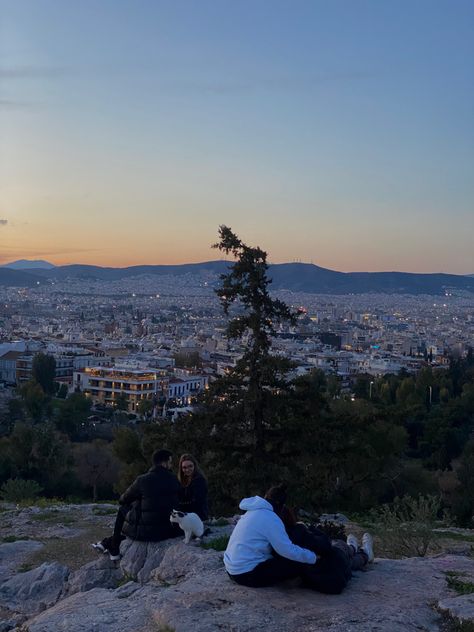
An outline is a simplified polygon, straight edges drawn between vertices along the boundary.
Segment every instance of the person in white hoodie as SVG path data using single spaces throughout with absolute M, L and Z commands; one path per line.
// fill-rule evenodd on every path
M 315 553 L 292 543 L 288 536 L 283 523 L 277 513 L 283 506 L 284 502 L 283 495 L 281 502 L 272 498 L 271 502 L 259 496 L 242 499 L 239 508 L 247 512 L 239 520 L 230 538 L 224 557 L 224 565 L 231 579 L 237 583 L 252 587 L 258 587 L 269 586 L 288 579 L 300 576 L 304 565 L 316 564 L 317 557 Z

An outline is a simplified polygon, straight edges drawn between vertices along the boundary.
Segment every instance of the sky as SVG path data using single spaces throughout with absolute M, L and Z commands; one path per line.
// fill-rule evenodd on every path
M 342 271 L 382 271 L 474 273 L 474 2 L 470 0 L 170 0 L 0 0 L 0 264 L 21 258 L 43 258 L 55 264 L 80 263 L 116 266 L 194 262 L 220 258 L 212 248 L 220 224 L 228 225 L 247 243 L 265 248 L 271 262 L 303 261 Z

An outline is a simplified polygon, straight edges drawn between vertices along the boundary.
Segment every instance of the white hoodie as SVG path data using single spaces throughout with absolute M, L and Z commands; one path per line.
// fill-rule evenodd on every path
M 310 564 L 314 564 L 317 558 L 313 552 L 293 544 L 287 534 L 283 522 L 274 511 L 272 506 L 268 501 L 258 496 L 248 498 L 244 498 L 238 507 L 246 512 L 239 520 L 231 536 L 224 555 L 224 562 L 227 572 L 232 575 L 237 575 L 251 571 L 259 564 L 271 558 L 273 550 L 283 557 L 299 562 Z

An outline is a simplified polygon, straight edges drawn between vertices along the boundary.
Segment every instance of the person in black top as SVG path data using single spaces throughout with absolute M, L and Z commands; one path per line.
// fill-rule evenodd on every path
M 91 545 L 102 552 L 108 551 L 109 555 L 112 560 L 120 559 L 120 543 L 126 537 L 141 541 L 160 541 L 183 534 L 180 529 L 170 523 L 170 513 L 178 506 L 180 485 L 175 475 L 171 472 L 172 462 L 172 453 L 167 450 L 156 450 L 152 457 L 153 464 L 149 472 L 138 477 L 132 484 L 121 496 L 119 500 L 120 507 L 117 514 L 113 535 Z
M 178 479 L 181 485 L 179 493 L 179 500 L 178 509 L 186 513 L 195 512 L 203 521 L 208 519 L 208 488 L 206 479 L 203 474 L 195 457 L 188 453 L 184 453 L 179 459 L 178 474 Z

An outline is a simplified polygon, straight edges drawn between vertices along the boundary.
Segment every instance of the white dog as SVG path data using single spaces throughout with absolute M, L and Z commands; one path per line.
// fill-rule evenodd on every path
M 173 510 L 170 517 L 170 522 L 178 524 L 185 534 L 184 540 L 185 544 L 189 543 L 193 534 L 196 538 L 200 538 L 204 532 L 204 526 L 202 521 L 196 513 L 188 513 L 177 510 Z

